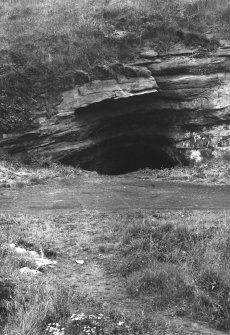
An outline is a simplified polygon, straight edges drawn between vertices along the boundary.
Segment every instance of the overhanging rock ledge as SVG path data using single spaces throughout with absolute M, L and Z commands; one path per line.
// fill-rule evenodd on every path
M 132 65 L 122 65 L 125 73 L 115 73 L 114 77 L 103 80 L 95 80 L 76 87 L 63 93 L 62 100 L 52 117 L 45 116 L 36 118 L 37 128 L 31 131 L 20 133 L 2 134 L 0 146 L 13 154 L 34 153 L 48 157 L 55 161 L 59 161 L 102 173 L 124 173 L 142 167 L 169 167 L 181 163 L 187 163 L 192 159 L 194 151 L 207 158 L 220 155 L 230 149 L 230 47 L 225 46 L 203 58 L 193 50 L 181 53 L 180 50 L 159 56 L 151 50 L 142 51 L 140 58 Z

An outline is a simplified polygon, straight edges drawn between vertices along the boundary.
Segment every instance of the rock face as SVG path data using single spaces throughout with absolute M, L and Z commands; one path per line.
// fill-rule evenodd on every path
M 171 167 L 179 163 L 187 163 L 193 159 L 220 155 L 224 151 L 230 151 L 230 46 L 223 45 L 214 53 L 201 55 L 198 50 L 184 48 L 177 46 L 167 54 L 159 55 L 153 50 L 142 50 L 140 57 L 136 62 L 127 66 L 117 65 L 112 65 L 113 73 L 113 79 L 95 80 L 63 93 L 62 103 L 57 107 L 56 114 L 50 118 L 44 116 L 37 119 L 38 127 L 30 132 L 19 134 L 3 134 L 0 145 L 12 154 L 30 152 L 47 156 L 54 160 L 107 174 L 118 174 L 146 167 L 158 168 L 163 167 Z

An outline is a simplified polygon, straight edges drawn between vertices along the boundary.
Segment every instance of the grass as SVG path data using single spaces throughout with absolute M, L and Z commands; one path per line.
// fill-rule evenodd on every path
M 46 159 L 38 158 L 32 156 L 28 156 L 25 162 L 16 159 L 10 156 L 0 152 L 0 187 L 5 188 L 16 187 L 18 188 L 30 185 L 36 185 L 44 183 L 51 179 L 68 177 L 75 176 L 81 174 L 81 170 L 68 166 L 64 166 L 60 164 L 53 163 Z
M 29 156 L 24 158 L 24 162 L 2 153 L 2 159 L 0 162 L 0 188 L 7 188 L 14 187 L 18 188 L 26 186 L 42 184 L 48 181 L 57 178 L 73 177 L 77 175 L 82 175 L 83 171 L 69 166 L 53 163 L 45 158 L 38 158 L 35 156 Z M 149 169 L 139 170 L 133 173 L 142 178 L 152 178 L 160 180 L 190 182 L 212 184 L 229 184 L 230 180 L 230 170 L 229 155 L 226 153 L 216 159 L 214 158 L 211 160 L 188 166 L 179 166 L 169 169 Z
M 226 153 L 220 157 L 216 158 L 196 164 L 187 166 L 177 166 L 173 168 L 169 169 L 149 169 L 141 170 L 137 172 L 140 176 L 162 180 L 175 181 L 199 183 L 214 184 L 229 184 L 230 180 L 230 170 L 229 155 Z
M 60 327 L 55 325 L 55 329 L 65 328 L 64 333 L 56 333 L 60 335 L 86 334 L 83 328 L 97 322 L 99 335 L 103 330 L 105 334 L 131 334 L 148 335 L 195 334 L 202 333 L 202 328 L 195 329 L 190 325 L 187 329 L 179 318 L 187 318 L 208 323 L 215 329 L 230 330 L 229 317 L 230 310 L 229 299 L 230 288 L 229 275 L 229 244 L 230 236 L 228 212 L 171 211 L 152 212 L 148 210 L 128 213 L 104 213 L 92 212 L 58 216 L 48 215 L 44 216 L 1 214 L 0 219 L 1 228 L 0 247 L 0 306 L 1 324 L 6 335 L 47 335 L 46 329 L 50 323 L 58 323 Z M 95 259 L 97 252 L 102 252 L 104 263 L 111 275 L 125 278 L 128 294 L 135 297 L 136 304 L 142 304 L 139 310 L 121 311 L 112 307 L 113 302 L 97 301 L 90 296 L 74 288 L 62 273 L 67 268 L 55 270 L 46 269 L 38 276 L 22 275 L 19 268 L 26 266 L 34 268 L 33 262 L 24 256 L 15 254 L 6 246 L 10 243 L 39 251 L 41 247 L 47 257 L 56 258 L 60 264 L 68 262 L 76 252 L 79 256 L 84 248 L 84 240 L 91 246 L 86 252 L 89 258 Z M 85 227 L 85 233 L 81 228 L 79 241 L 78 238 L 81 225 Z M 103 314 L 100 320 L 96 317 Z M 163 316 L 170 314 L 169 318 Z
M 15 255 L 7 246 L 9 242 L 13 240 L 20 245 L 21 237 L 27 238 L 33 235 L 33 241 L 27 240 L 31 247 L 36 240 L 33 227 L 36 226 L 38 235 L 38 239 L 34 246 L 39 245 L 39 234 L 44 239 L 47 232 L 40 226 L 41 222 L 31 222 L 25 217 L 20 218 L 1 216 L 1 224 L 7 229 L 2 229 L 3 232 L 0 241 L 0 276 L 3 280 L 0 287 L 7 292 L 6 296 L 1 298 L 2 314 L 5 322 L 5 326 L 4 330 L 5 334 L 38 334 L 45 330 L 46 323 L 65 318 L 70 312 L 70 299 L 72 303 L 74 298 L 70 298 L 70 293 L 68 288 L 62 287 L 55 277 L 49 278 L 41 275 L 33 277 L 24 275 L 19 272 L 21 267 L 26 266 L 33 268 L 32 261 L 23 255 Z M 31 235 L 28 232 L 28 223 L 31 227 Z M 49 239 L 47 235 L 46 241 Z
M 88 297 L 74 291 L 50 271 L 46 270 L 43 274 L 36 276 L 23 275 L 19 271 L 20 267 L 27 266 L 34 268 L 30 260 L 26 259 L 24 255 L 16 255 L 7 248 L 8 242 L 14 242 L 18 245 L 23 245 L 30 249 L 36 250 L 42 248 L 46 254 L 57 255 L 58 238 L 60 241 L 60 233 L 54 223 L 46 220 L 28 216 L 7 216 L 1 215 L 2 234 L 0 240 L 0 277 L 2 280 L 0 283 L 0 288 L 6 295 L 1 295 L 2 321 L 5 321 L 4 334 L 8 335 L 45 334 L 45 329 L 49 323 L 59 323 L 64 327 L 69 327 L 71 314 L 86 313 L 86 315 L 94 313 L 98 314 L 103 312 L 103 307 Z M 84 334 L 83 332 L 78 334 Z
M 24 275 L 19 271 L 22 266 L 34 267 L 30 260 L 23 255 L 16 255 L 7 246 L 10 241 L 22 246 L 22 235 L 24 245 L 29 249 L 35 249 L 41 245 L 45 252 L 51 250 L 56 251 L 62 239 L 66 239 L 62 226 L 64 222 L 76 220 L 76 213 L 71 217 L 52 217 L 44 218 L 27 215 L 7 215 L 1 214 L 0 219 L 1 225 L 0 248 L 0 311 L 2 330 L 5 335 L 36 335 L 57 334 L 62 335 L 87 334 L 83 327 L 91 327 L 92 332 L 96 321 L 97 334 L 137 334 L 142 335 L 153 334 L 157 335 L 186 334 L 181 327 L 172 325 L 164 320 L 154 318 L 152 321 L 145 313 L 137 312 L 121 312 L 102 302 L 96 301 L 87 295 L 77 291 L 58 275 L 54 275 L 53 271 L 48 269 L 36 276 Z M 89 213 L 89 217 L 94 218 L 99 222 L 103 218 L 111 221 L 111 216 L 107 217 Z M 60 330 L 64 328 L 64 333 Z
M 134 60 L 137 56 L 140 49 L 146 46 L 165 51 L 173 44 L 179 41 L 186 43 L 183 36 L 177 33 L 181 29 L 191 29 L 195 32 L 205 32 L 209 26 L 217 24 L 221 31 L 223 24 L 228 31 L 229 6 L 226 0 L 219 1 L 207 0 L 201 0 L 197 2 L 174 0 L 137 0 L 133 1 L 107 0 L 64 1 L 58 0 L 42 0 L 36 1 L 14 0 L 8 1 L 0 0 L 1 13 L 0 34 L 1 44 L 0 57 L 1 61 L 0 94 L 0 133 L 6 133 L 11 131 L 34 128 L 34 116 L 38 113 L 44 113 L 50 117 L 55 111 L 55 106 L 59 103 L 60 93 L 66 90 L 95 78 L 111 75 L 108 70 L 107 65 L 116 62 L 126 62 Z M 188 43 L 197 43 L 197 34 L 194 39 L 189 39 Z
M 230 303 L 229 298 L 230 291 L 229 270 L 229 262 L 230 256 L 229 249 L 230 231 L 228 214 L 210 213 L 179 212 L 162 214 L 156 216 L 140 213 L 132 220 L 123 225 L 123 230 L 119 227 L 120 245 L 117 251 L 115 264 L 118 272 L 126 278 L 128 292 L 132 295 L 137 296 L 147 297 L 153 309 L 171 309 L 175 315 L 191 317 L 208 323 L 218 329 L 229 330 Z

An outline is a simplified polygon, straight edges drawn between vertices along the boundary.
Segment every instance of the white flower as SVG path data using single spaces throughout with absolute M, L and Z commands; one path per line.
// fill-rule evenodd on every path
M 197 163 L 202 161 L 202 157 L 201 154 L 199 150 L 192 150 L 191 152 L 190 159 L 195 160 L 196 164 Z

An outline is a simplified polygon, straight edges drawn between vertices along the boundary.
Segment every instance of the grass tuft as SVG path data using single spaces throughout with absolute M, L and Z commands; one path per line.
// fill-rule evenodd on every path
M 185 315 L 207 322 L 219 329 L 230 329 L 229 319 L 230 307 L 230 288 L 229 271 L 230 251 L 229 247 L 230 231 L 227 220 L 223 220 L 218 227 L 215 222 L 203 225 L 201 219 L 197 218 L 195 225 L 190 222 L 191 218 L 184 215 L 185 219 L 170 223 L 166 220 L 149 216 L 140 218 L 136 218 L 123 228 L 117 253 L 117 271 L 126 278 L 128 291 L 131 295 L 140 296 L 151 296 L 151 302 L 154 308 L 172 308 L 176 314 L 181 312 Z
M 24 158 L 24 162 L 20 161 L 9 155 L 0 152 L 0 187 L 6 188 L 15 187 L 23 187 L 27 185 L 35 185 L 42 184 L 51 179 L 68 177 L 75 176 L 81 174 L 81 170 L 69 166 L 65 166 L 51 162 L 49 159 L 31 156 Z

